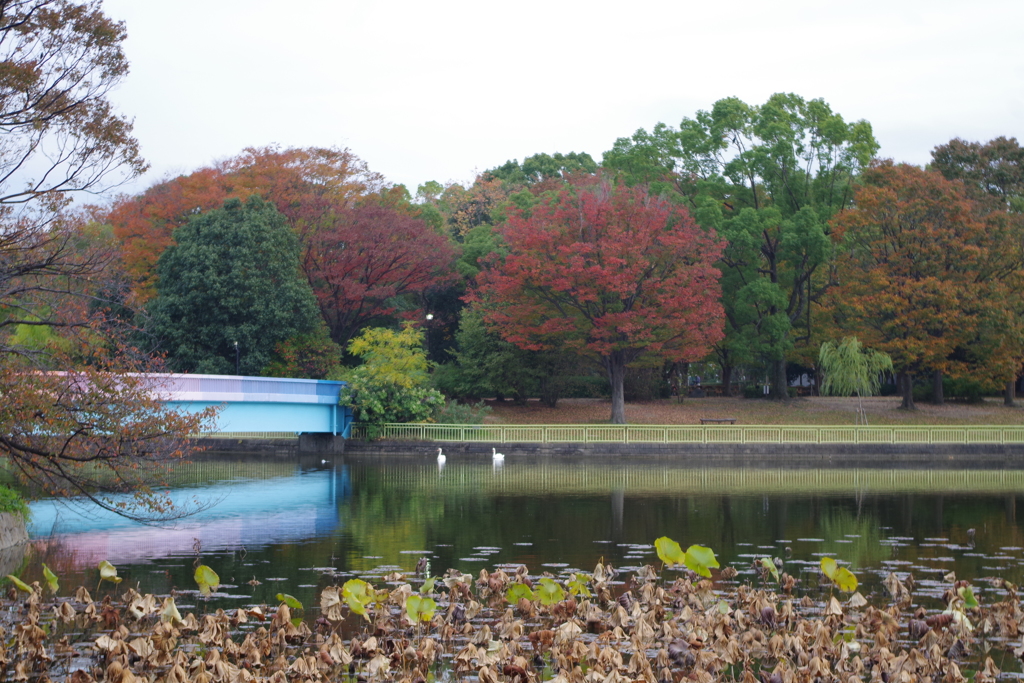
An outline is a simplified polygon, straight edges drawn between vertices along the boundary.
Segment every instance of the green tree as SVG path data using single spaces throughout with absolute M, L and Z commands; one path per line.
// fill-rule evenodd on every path
M 856 394 L 858 399 L 857 423 L 869 424 L 863 406 L 862 397 L 876 394 L 880 390 L 882 374 L 893 371 L 892 359 L 886 354 L 864 348 L 855 337 L 845 337 L 840 342 L 826 341 L 821 345 L 817 364 L 824 375 L 820 392 L 825 395 L 848 396 Z
M 297 237 L 274 206 L 254 196 L 244 203 L 236 199 L 226 201 L 223 208 L 197 215 L 173 233 L 176 242 L 160 256 L 158 295 L 151 304 L 152 329 L 168 353 L 171 366 L 178 371 L 217 374 L 234 374 L 237 344 L 241 374 L 258 375 L 273 359 L 276 345 L 303 333 L 313 333 L 323 324 L 311 289 L 300 269 L 300 247 Z
M 338 375 L 342 370 L 342 348 L 332 340 L 325 325 L 315 332 L 300 334 L 279 343 L 275 348 L 275 358 L 261 373 L 266 376 L 277 377 L 320 379 L 329 379 Z
M 813 335 L 811 309 L 829 282 L 827 276 L 818 274 L 831 255 L 828 220 L 852 202 L 852 181 L 879 148 L 867 121 L 847 122 L 821 99 L 807 101 L 794 94 L 776 93 L 764 105 L 752 106 L 732 97 L 717 101 L 710 111 L 698 111 L 694 119 L 684 118 L 677 130 L 660 122 L 649 132 L 642 129 L 629 138 L 620 138 L 604 156 L 603 165 L 619 170 L 631 183 L 646 183 L 652 191 L 687 203 L 700 226 L 713 229 L 729 243 L 721 260 L 723 301 L 726 313 L 726 336 L 717 350 L 727 384 L 734 362 L 760 361 L 769 366 L 773 397 L 787 398 L 786 362 L 798 344 L 808 362 Z
M 350 407 L 357 422 L 376 424 L 429 421 L 444 405 L 444 395 L 430 387 L 429 363 L 423 348 L 423 332 L 408 323 L 400 332 L 385 328 L 368 328 L 350 342 L 348 352 L 362 359 L 362 364 L 343 375 L 348 384 L 343 388 L 340 400 L 341 404 Z
M 572 152 L 567 154 L 557 153 L 553 154 L 539 153 L 525 158 L 521 165 L 517 160 L 511 160 L 500 166 L 489 170 L 484 174 L 516 186 L 528 186 L 548 180 L 560 180 L 569 174 L 585 173 L 592 174 L 597 171 L 597 164 L 589 154 Z
M 518 347 L 485 327 L 481 305 L 472 305 L 463 310 L 456 338 L 458 350 L 453 353 L 455 362 L 439 366 L 435 372 L 435 381 L 442 390 L 451 395 L 470 398 L 493 397 L 510 397 L 523 402 L 530 396 L 539 396 L 546 405 L 555 408 L 558 400 L 574 382 L 575 374 L 579 371 L 577 354 L 554 350 L 527 350 Z

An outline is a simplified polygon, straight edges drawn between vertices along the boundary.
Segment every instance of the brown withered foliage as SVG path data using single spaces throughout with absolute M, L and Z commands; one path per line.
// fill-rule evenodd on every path
M 499 589 L 514 582 L 500 570 L 435 586 L 436 613 L 428 623 L 412 624 L 403 608 L 415 589 L 400 572 L 387 577 L 398 587 L 380 592 L 366 619 L 337 604 L 340 586 L 324 588 L 326 610 L 308 609 L 304 619 L 297 619 L 287 604 L 169 617 L 168 600 L 129 591 L 94 602 L 88 591 L 79 590 L 75 597 L 44 600 L 38 586 L 31 596 L 2 604 L 4 653 L 0 656 L 0 680 L 85 683 L 315 683 L 346 679 L 363 683 L 424 683 L 432 677 L 475 677 L 482 683 L 672 683 L 738 681 L 746 683 L 961 682 L 989 683 L 1000 680 L 1002 667 L 1024 655 L 1024 641 L 1016 648 L 1024 620 L 1015 587 L 1005 582 L 1003 601 L 969 609 L 958 590 L 947 591 L 947 604 L 933 610 L 903 608 L 904 592 L 891 590 L 892 601 L 871 604 L 857 592 L 848 598 L 826 593 L 795 599 L 792 595 L 723 579 L 724 570 L 710 580 L 681 577 L 668 585 L 652 566 L 619 583 L 599 564 L 592 576 L 576 575 L 565 580 L 566 597 L 548 604 L 523 598 L 511 605 Z M 519 582 L 531 577 L 522 569 L 515 574 Z

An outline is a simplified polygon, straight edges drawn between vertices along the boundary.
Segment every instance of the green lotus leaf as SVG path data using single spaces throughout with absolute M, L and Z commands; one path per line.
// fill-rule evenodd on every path
M 686 560 L 686 556 L 678 543 L 667 537 L 661 537 L 655 540 L 655 546 L 658 556 L 664 564 L 669 566 L 685 564 Z
M 59 590 L 59 583 L 57 575 L 53 573 L 45 563 L 42 564 L 44 577 L 51 592 L 55 595 Z
M 437 606 L 435 601 L 430 598 L 412 594 L 406 598 L 406 611 L 410 620 L 414 623 L 423 622 L 429 622 L 433 617 L 436 611 Z
M 32 593 L 33 591 L 32 587 L 25 583 L 21 580 L 13 575 L 10 574 L 5 577 L 9 580 L 20 590 L 27 593 Z
M 970 585 L 966 585 L 959 588 L 958 591 L 959 596 L 963 599 L 965 608 L 971 609 L 979 606 L 979 603 L 973 591 L 973 589 Z
M 278 593 L 276 596 L 277 601 L 285 603 L 290 609 L 303 609 L 302 603 L 291 595 L 283 593 Z
M 684 556 L 684 562 L 687 567 L 699 575 L 706 578 L 711 576 L 710 569 L 721 567 L 713 551 L 709 548 L 698 545 L 691 545 L 687 550 Z
M 524 598 L 532 602 L 535 598 L 533 590 L 525 584 L 521 583 L 516 583 L 509 587 L 509 588 L 506 592 L 506 598 L 508 602 L 515 604 L 519 602 L 519 600 Z
M 820 567 L 823 574 L 828 578 L 833 581 L 835 580 L 835 576 L 838 566 L 835 560 L 830 557 L 823 557 L 820 561 Z
M 544 577 L 539 580 L 539 586 L 537 590 L 537 594 L 542 604 L 546 606 L 559 602 L 565 599 L 565 593 L 561 586 L 556 583 L 552 578 Z
M 858 585 L 858 581 L 856 577 L 851 571 L 844 567 L 840 567 L 835 571 L 835 576 L 833 580 L 839 589 L 844 592 L 852 592 L 856 590 Z
M 100 562 L 98 566 L 100 573 L 100 580 L 101 582 L 105 580 L 117 584 L 121 582 L 123 578 L 118 576 L 116 567 L 107 561 L 105 560 Z

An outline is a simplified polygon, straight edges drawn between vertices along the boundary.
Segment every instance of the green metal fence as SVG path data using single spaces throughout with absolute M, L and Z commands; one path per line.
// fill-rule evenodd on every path
M 1024 426 L 897 426 L 723 425 L 486 425 L 420 424 L 392 424 L 376 425 L 354 424 L 350 438 L 360 440 L 387 439 L 448 442 L 523 443 L 605 443 L 730 444 L 765 443 L 786 444 L 1024 444 Z

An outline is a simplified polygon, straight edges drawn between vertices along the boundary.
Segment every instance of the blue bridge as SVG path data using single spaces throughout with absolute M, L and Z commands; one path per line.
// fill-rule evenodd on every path
M 168 405 L 187 412 L 198 412 L 210 407 L 220 408 L 213 433 L 246 436 L 320 435 L 327 438 L 334 437 L 349 438 L 352 420 L 351 410 L 338 404 L 343 381 L 186 374 L 151 374 L 153 389 Z

